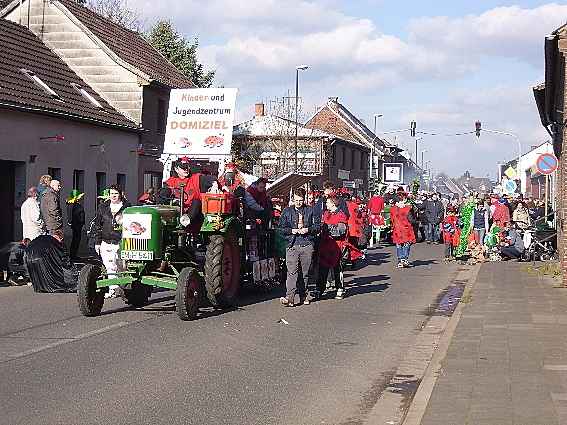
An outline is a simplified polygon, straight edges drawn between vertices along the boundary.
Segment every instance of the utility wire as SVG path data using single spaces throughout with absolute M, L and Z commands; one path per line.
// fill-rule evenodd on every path
M 462 136 L 466 135 L 475 134 L 476 131 L 472 131 L 460 133 L 446 134 L 437 133 L 431 132 L 420 131 L 416 131 L 416 133 L 425 135 L 436 136 L 450 137 L 455 136 Z

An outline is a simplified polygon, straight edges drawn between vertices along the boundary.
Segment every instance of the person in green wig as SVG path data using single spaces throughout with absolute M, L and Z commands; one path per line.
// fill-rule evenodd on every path
M 82 204 L 81 203 L 84 193 L 81 193 L 78 189 L 73 189 L 70 193 L 66 201 L 67 207 L 67 221 L 72 231 L 72 239 L 70 247 L 70 255 L 71 261 L 76 261 L 78 258 L 77 254 L 80 244 L 82 236 L 82 232 L 85 222 L 85 212 Z

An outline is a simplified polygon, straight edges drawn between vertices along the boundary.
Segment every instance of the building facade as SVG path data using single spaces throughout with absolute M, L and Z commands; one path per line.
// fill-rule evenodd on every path
M 553 150 L 555 154 L 559 159 L 559 166 L 555 178 L 556 219 L 558 234 L 558 244 L 560 255 L 563 280 L 563 284 L 567 286 L 567 191 L 567 128 L 565 124 L 567 95 L 566 75 L 567 71 L 567 25 L 564 25 L 545 38 L 545 83 L 534 87 L 534 94 L 542 124 L 552 138 Z

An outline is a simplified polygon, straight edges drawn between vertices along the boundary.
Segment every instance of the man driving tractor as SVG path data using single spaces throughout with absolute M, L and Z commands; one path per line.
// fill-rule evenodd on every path
M 165 185 L 160 192 L 160 198 L 165 201 L 174 199 L 180 202 L 181 196 L 181 191 L 183 186 L 184 198 L 183 207 L 190 219 L 190 223 L 188 227 L 191 232 L 198 232 L 203 224 L 202 204 L 201 193 L 206 193 L 211 187 L 215 179 L 213 176 L 198 172 L 192 173 L 190 159 L 187 157 L 182 157 L 172 163 L 172 176 L 165 181 Z

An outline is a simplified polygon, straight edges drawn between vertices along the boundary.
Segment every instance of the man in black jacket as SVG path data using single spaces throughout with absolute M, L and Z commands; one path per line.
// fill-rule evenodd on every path
M 428 244 L 433 243 L 439 243 L 440 237 L 440 224 L 443 220 L 444 216 L 444 207 L 437 194 L 434 193 L 429 195 L 427 200 L 423 203 L 424 212 L 423 212 L 425 220 L 424 220 L 426 227 L 426 239 Z
M 286 279 L 286 296 L 279 299 L 283 306 L 294 306 L 295 295 L 298 291 L 297 285 L 299 274 L 299 269 L 301 268 L 304 286 L 307 284 L 313 255 L 315 238 L 319 231 L 320 221 L 316 221 L 311 207 L 304 205 L 305 199 L 305 191 L 302 189 L 295 189 L 293 196 L 293 206 L 285 208 L 280 218 L 279 225 L 279 230 L 286 240 L 287 244 L 286 253 L 287 281 Z M 307 288 L 303 287 L 300 293 L 300 300 L 305 300 L 307 295 Z

